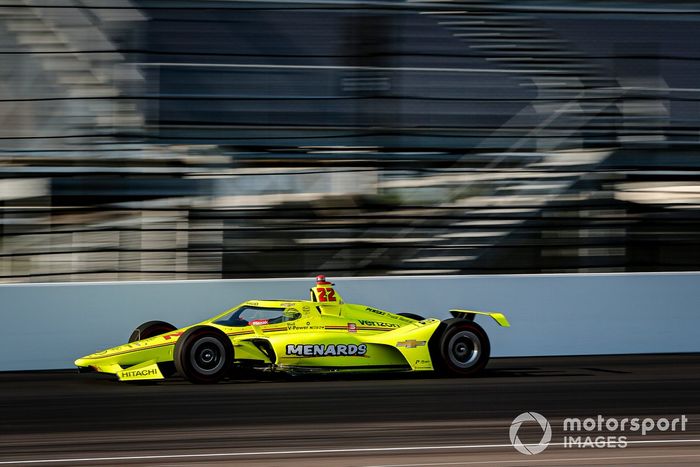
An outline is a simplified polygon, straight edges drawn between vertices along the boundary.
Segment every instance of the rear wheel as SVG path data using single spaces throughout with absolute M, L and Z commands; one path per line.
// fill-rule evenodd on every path
M 198 326 L 190 329 L 183 334 L 176 343 L 174 353 L 174 360 L 177 371 L 186 379 L 193 383 L 200 384 L 209 384 L 218 382 L 229 373 L 234 359 L 234 351 L 230 340 L 223 332 L 215 328 L 207 326 Z
M 476 323 L 460 319 L 454 319 L 445 321 L 447 325 L 439 340 L 439 345 L 434 349 L 432 357 L 434 365 L 439 372 L 452 376 L 471 376 L 481 371 L 487 364 L 490 354 L 490 343 L 487 335 L 483 328 Z
M 132 333 L 128 341 L 129 343 L 163 334 L 176 330 L 175 326 L 169 323 L 161 321 L 149 321 L 138 326 Z

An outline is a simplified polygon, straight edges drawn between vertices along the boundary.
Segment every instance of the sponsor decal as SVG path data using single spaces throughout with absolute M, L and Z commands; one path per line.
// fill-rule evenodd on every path
M 375 309 L 370 307 L 366 307 L 366 311 L 381 315 L 386 315 L 387 313 L 381 310 Z
M 359 324 L 363 326 L 381 327 L 396 328 L 400 327 L 400 325 L 398 324 L 392 323 L 388 323 L 376 321 L 366 320 L 358 320 Z
M 321 326 L 311 326 L 309 321 L 304 326 L 300 326 L 294 323 L 290 323 L 286 326 L 288 326 L 288 330 L 319 330 L 324 328 Z
M 158 370 L 154 368 L 150 369 L 128 371 L 128 370 L 121 373 L 122 378 L 140 377 L 147 376 L 158 376 Z
M 426 345 L 426 341 L 408 340 L 405 341 L 397 342 L 396 347 L 414 348 Z
M 280 303 L 280 307 L 290 307 L 296 305 L 296 303 L 294 302 L 283 302 L 285 303 Z
M 302 311 L 306 313 L 310 311 L 310 307 L 308 306 L 303 306 L 302 309 Z
M 357 331 L 357 325 L 354 323 L 349 323 L 348 322 L 347 327 L 348 332 L 352 333 L 356 333 Z
M 266 325 L 270 322 L 269 321 L 268 319 L 256 319 L 249 322 L 249 325 L 256 326 Z
M 364 356 L 367 351 L 367 344 L 287 344 L 286 349 L 286 354 L 289 355 L 306 357 L 325 356 Z

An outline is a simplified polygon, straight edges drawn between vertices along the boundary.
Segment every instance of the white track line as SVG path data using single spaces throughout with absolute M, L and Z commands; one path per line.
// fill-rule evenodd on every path
M 421 451 L 447 450 L 487 449 L 496 448 L 513 448 L 511 443 L 505 444 L 463 445 L 392 447 L 362 448 L 328 449 L 270 451 L 231 452 L 215 453 L 181 454 L 99 457 L 42 459 L 32 459 L 0 461 L 0 465 L 46 464 L 67 463 L 101 462 L 114 461 L 126 461 L 180 459 L 191 459 L 237 457 L 277 456 L 282 455 L 288 456 L 308 454 L 332 454 L 355 453 L 392 452 Z M 668 440 L 651 440 L 627 441 L 627 444 L 659 444 L 682 443 L 700 443 L 700 439 L 672 439 Z M 563 446 L 564 442 L 559 443 L 550 443 L 549 446 Z
M 570 458 L 556 458 L 547 459 L 537 458 L 537 464 L 548 462 L 573 462 L 584 461 L 588 462 L 592 461 L 623 460 L 634 460 L 662 458 L 664 459 L 671 458 L 687 458 L 700 457 L 700 454 L 680 454 L 678 455 L 637 456 L 592 457 Z M 488 464 L 498 463 L 499 464 L 528 462 L 529 458 L 518 460 L 500 460 L 478 461 L 451 462 L 439 463 L 402 464 L 385 464 L 369 465 L 364 467 L 408 467 L 431 466 L 471 465 Z

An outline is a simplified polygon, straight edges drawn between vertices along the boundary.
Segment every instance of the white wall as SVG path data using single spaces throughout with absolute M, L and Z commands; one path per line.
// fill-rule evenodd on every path
M 395 312 L 410 312 L 441 318 L 449 318 L 448 309 L 456 308 L 504 312 L 512 324 L 512 328 L 500 328 L 488 318 L 477 318 L 491 336 L 493 356 L 521 356 L 677 352 L 700 352 L 700 314 L 697 309 L 700 299 L 700 273 L 649 274 L 534 275 L 343 278 L 334 281 L 346 302 L 365 304 Z M 0 285 L 0 370 L 71 368 L 74 358 L 125 342 L 133 329 L 144 321 L 160 319 L 182 326 L 204 319 L 248 299 L 257 298 L 307 298 L 314 277 L 300 279 L 95 283 Z

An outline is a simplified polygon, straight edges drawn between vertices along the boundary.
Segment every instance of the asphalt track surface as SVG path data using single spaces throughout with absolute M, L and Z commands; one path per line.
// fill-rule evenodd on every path
M 502 465 L 700 465 L 700 355 L 520 358 L 494 359 L 481 377 L 468 379 L 444 379 L 422 375 L 406 375 L 253 380 L 246 377 L 211 386 L 197 386 L 177 380 L 150 385 L 117 383 L 108 376 L 59 372 L 0 373 L 0 465 L 279 465 L 338 466 Z M 582 432 L 586 437 L 627 435 L 628 447 L 564 447 L 563 418 L 601 416 L 605 418 L 668 418 L 687 416 L 686 430 L 641 432 Z M 510 443 L 509 428 L 515 416 L 532 410 L 548 418 L 552 429 L 551 445 L 541 453 L 529 456 L 516 451 Z M 542 438 L 543 430 L 535 422 L 522 424 L 518 435 L 524 443 L 536 443 Z

